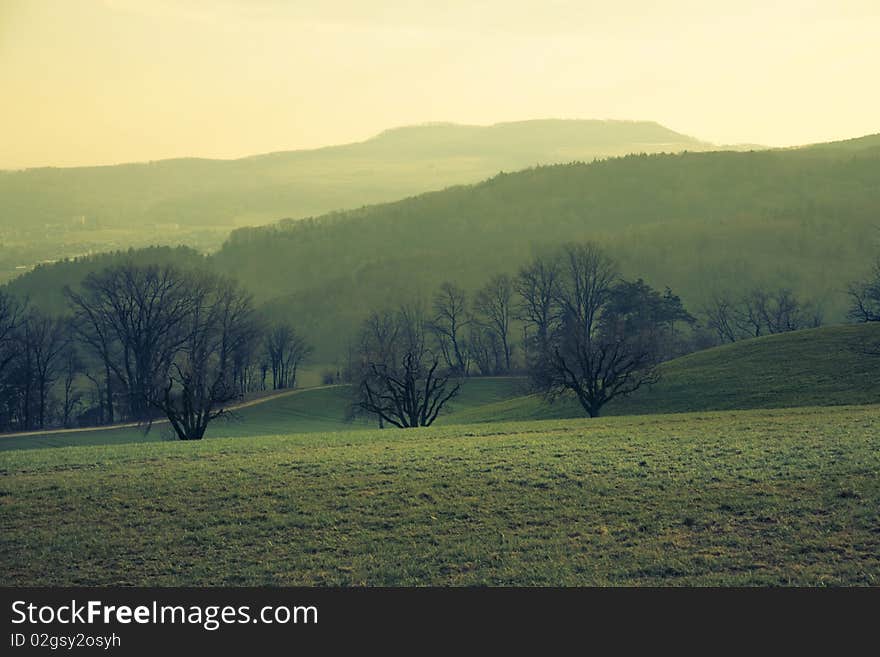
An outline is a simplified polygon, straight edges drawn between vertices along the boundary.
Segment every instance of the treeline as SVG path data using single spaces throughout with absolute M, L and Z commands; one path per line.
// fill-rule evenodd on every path
M 272 315 L 289 319 L 310 316 L 303 328 L 317 337 L 316 346 L 325 360 L 344 341 L 365 314 L 404 296 L 430 297 L 441 283 L 452 278 L 463 289 L 473 294 L 489 276 L 509 272 L 535 254 L 559 244 L 587 239 L 599 242 L 615 257 L 626 276 L 641 276 L 662 288 L 668 285 L 692 308 L 701 308 L 719 288 L 738 298 L 753 288 L 787 289 L 820 305 L 827 321 L 843 321 L 848 307 L 842 291 L 870 255 L 879 198 L 880 154 L 875 150 L 840 153 L 831 149 L 819 152 L 691 153 L 679 155 L 630 156 L 601 162 L 548 167 L 501 175 L 478 185 L 462 187 L 303 222 L 236 231 L 213 260 L 220 271 L 235 271 L 243 283 L 256 289 Z
M 704 308 L 722 289 L 736 305 L 755 287 L 773 294 L 783 289 L 820 307 L 825 321 L 844 321 L 849 303 L 843 292 L 872 252 L 880 193 L 880 151 L 868 138 L 846 146 L 746 153 L 722 152 L 622 157 L 601 162 L 541 167 L 495 177 L 477 185 L 458 187 L 378 206 L 234 232 L 223 249 L 198 265 L 237 279 L 254 297 L 265 316 L 292 323 L 315 344 L 317 361 L 329 362 L 356 331 L 364 316 L 399 299 L 419 297 L 429 300 L 444 281 L 453 280 L 472 297 L 490 276 L 513 272 L 521 263 L 555 245 L 587 239 L 602 243 L 628 278 L 640 276 L 661 289 L 671 286 L 691 310 Z M 67 307 L 60 290 L 106 263 L 84 261 L 43 267 L 12 282 L 9 291 L 54 315 Z M 181 251 L 178 267 L 197 266 Z
M 232 280 L 204 270 L 129 263 L 110 267 L 88 275 L 80 286 L 63 290 L 69 307 L 66 314 L 52 317 L 5 293 L 0 293 L 0 430 L 9 431 L 106 424 L 122 421 L 148 423 L 158 417 L 167 418 L 180 440 L 201 439 L 210 421 L 228 412 L 229 406 L 249 392 L 295 387 L 298 369 L 312 349 L 289 325 L 267 323 L 256 313 L 251 295 Z
M 657 290 L 642 279 L 627 279 L 605 249 L 591 242 L 567 244 L 532 258 L 515 272 L 493 275 L 471 295 L 453 282 L 441 283 L 428 304 L 410 300 L 393 309 L 370 311 L 349 349 L 343 378 L 352 384 L 354 410 L 375 416 L 381 424 L 408 427 L 431 425 L 459 391 L 462 379 L 476 375 L 525 374 L 533 387 L 550 398 L 566 393 L 579 401 L 585 413 L 595 418 L 606 403 L 656 381 L 662 361 L 715 344 L 820 325 L 822 318 L 816 304 L 785 289 L 756 288 L 743 297 L 719 295 L 695 317 L 671 289 Z M 0 291 L 0 431 L 20 431 L 132 421 L 146 424 L 165 417 L 181 440 L 201 439 L 211 421 L 230 412 L 230 407 L 250 393 L 295 387 L 299 370 L 312 353 L 311 344 L 290 324 L 267 321 L 255 308 L 252 296 L 235 281 L 204 269 L 130 263 L 111 265 L 88 275 L 79 285 L 64 287 L 67 313 L 51 316 L 8 294 Z M 880 322 L 880 259 L 867 276 L 849 286 L 851 319 Z
M 398 309 L 371 313 L 360 329 L 353 358 L 350 349 L 348 375 L 354 386 L 354 407 L 379 417 L 380 422 L 405 427 L 432 424 L 443 405 L 456 396 L 461 379 L 470 375 L 527 374 L 534 390 L 553 398 L 566 393 L 579 401 L 585 413 L 595 418 L 606 403 L 656 381 L 662 361 L 716 344 L 821 325 L 823 316 L 814 302 L 798 299 L 791 290 L 756 288 L 740 299 L 719 295 L 695 317 L 671 289 L 657 290 L 641 279 L 627 280 L 609 254 L 595 243 L 572 243 L 534 258 L 514 274 L 496 274 L 472 295 L 451 281 L 442 283 L 429 306 L 417 303 L 401 304 Z M 873 278 L 851 286 L 853 316 L 869 321 L 880 308 L 880 273 Z
M 461 379 L 474 372 L 483 375 L 506 374 L 516 370 L 528 374 L 534 387 L 552 397 L 567 392 L 576 395 L 588 415 L 595 417 L 609 400 L 632 392 L 656 379 L 656 364 L 678 353 L 697 320 L 684 309 L 679 297 L 667 288 L 662 294 L 642 280 L 628 281 L 621 276 L 613 260 L 595 243 L 566 245 L 525 265 L 513 276 L 502 274 L 491 278 L 470 300 L 464 290 L 449 282 L 442 284 L 433 299 L 430 314 L 420 305 L 402 305 L 397 311 L 373 312 L 362 326 L 358 343 L 358 355 L 353 374 L 356 407 L 398 427 L 430 426 L 444 405 L 458 394 Z

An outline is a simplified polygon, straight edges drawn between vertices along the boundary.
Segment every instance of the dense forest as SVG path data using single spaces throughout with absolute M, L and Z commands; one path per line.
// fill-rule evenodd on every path
M 876 251 L 880 170 L 880 147 L 875 136 L 798 150 L 635 155 L 588 163 L 546 166 L 496 176 L 480 184 L 456 187 L 391 203 L 299 221 L 283 221 L 269 227 L 238 229 L 208 263 L 218 271 L 236 278 L 252 293 L 265 315 L 297 325 L 317 349 L 316 358 L 324 362 L 337 358 L 365 315 L 377 307 L 428 298 L 443 281 L 451 281 L 471 292 L 493 274 L 512 272 L 535 255 L 566 241 L 597 240 L 614 256 L 627 278 L 643 277 L 662 290 L 667 285 L 679 293 L 689 309 L 697 310 L 720 293 L 738 295 L 756 287 L 789 289 L 819 309 L 826 322 L 843 321 L 848 307 L 846 284 L 863 276 Z M 51 292 L 82 277 L 95 264 L 83 261 L 41 268 L 13 282 L 9 289 L 42 305 L 60 304 L 60 294 Z M 197 254 L 180 250 L 180 258 L 197 258 Z
M 821 306 L 827 321 L 842 320 L 847 306 L 845 284 L 863 274 L 877 243 L 880 149 L 868 148 L 862 151 L 812 150 L 739 153 L 726 152 L 624 157 L 595 163 L 545 167 L 497 176 L 483 183 L 304 222 L 283 222 L 275 227 L 237 230 L 214 259 L 216 266 L 243 279 L 274 314 L 301 321 L 320 349 L 342 342 L 351 323 L 371 307 L 391 299 L 424 296 L 446 279 L 472 290 L 486 276 L 511 270 L 535 254 L 564 241 L 590 239 L 606 244 L 627 276 L 640 276 L 680 293 L 690 308 L 697 308 L 720 291 L 740 292 L 755 286 L 785 286 Z

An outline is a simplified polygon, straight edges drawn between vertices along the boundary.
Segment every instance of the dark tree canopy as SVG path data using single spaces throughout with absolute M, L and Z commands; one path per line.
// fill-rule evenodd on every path
M 82 327 L 81 333 L 87 336 L 125 391 L 130 418 L 142 421 L 150 418 L 150 400 L 156 398 L 158 389 L 164 385 L 165 375 L 186 338 L 181 328 L 190 314 L 195 311 L 195 300 L 186 275 L 174 266 L 141 266 L 129 264 L 111 267 L 87 276 L 80 292 L 67 288 L 66 293 Z
M 614 262 L 595 244 L 567 244 L 556 257 L 557 263 L 532 264 L 531 270 L 559 271 L 548 316 L 552 318 L 544 348 L 530 359 L 533 381 L 551 397 L 566 391 L 574 395 L 588 415 L 596 418 L 604 405 L 616 397 L 629 394 L 658 380 L 657 364 L 660 359 L 662 337 L 673 321 L 689 319 L 677 298 L 669 292 L 663 296 L 641 281 L 629 282 L 620 279 Z
M 73 325 L 82 342 L 99 362 L 102 376 L 92 377 L 102 389 L 102 404 L 112 422 L 115 390 L 119 387 L 124 393 L 126 415 L 138 421 L 150 423 L 158 410 L 167 418 L 181 440 L 201 439 L 209 422 L 227 412 L 228 404 L 242 396 L 242 377 L 248 366 L 246 360 L 259 333 L 250 296 L 230 280 L 206 272 L 181 270 L 171 266 L 137 265 L 129 262 L 88 275 L 79 291 L 66 290 L 74 312 Z

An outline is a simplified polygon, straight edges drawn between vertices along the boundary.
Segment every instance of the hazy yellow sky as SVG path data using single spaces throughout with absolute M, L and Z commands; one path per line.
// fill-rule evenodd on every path
M 436 121 L 487 124 L 502 121 L 549 117 L 647 119 L 715 143 L 745 142 L 782 145 L 838 139 L 880 131 L 880 0 L 784 1 L 763 0 L 713 1 L 437 0 L 203 0 L 0 0 L 0 167 L 111 163 L 183 156 L 227 157 L 361 140 L 391 126 Z

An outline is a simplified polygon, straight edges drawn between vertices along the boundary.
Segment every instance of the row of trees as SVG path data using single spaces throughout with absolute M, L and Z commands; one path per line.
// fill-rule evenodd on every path
M 789 289 L 768 290 L 756 287 L 743 296 L 735 297 L 727 293 L 715 293 L 703 309 L 706 326 L 722 343 L 820 326 L 823 320 L 821 309 L 817 305 L 801 300 Z
M 210 421 L 228 412 L 229 405 L 247 392 L 266 388 L 269 371 L 273 389 L 295 386 L 297 369 L 311 350 L 289 325 L 266 326 L 255 312 L 251 296 L 230 280 L 204 271 L 184 271 L 171 266 L 122 265 L 88 275 L 78 290 L 65 289 L 70 311 L 65 317 L 48 317 L 7 296 L 0 294 L 0 428 L 7 430 L 42 429 L 52 425 L 71 426 L 75 415 L 80 423 L 93 424 L 129 420 L 148 423 L 160 415 L 166 417 L 180 439 L 201 439 Z
M 623 279 L 613 261 L 596 244 L 570 244 L 531 260 L 514 275 L 496 275 L 471 297 L 454 283 L 443 283 L 428 308 L 418 303 L 371 314 L 363 323 L 350 373 L 356 410 L 376 417 L 381 425 L 412 427 L 430 425 L 459 391 L 463 376 L 518 371 L 527 375 L 534 389 L 550 398 L 569 393 L 581 403 L 585 413 L 595 418 L 609 401 L 657 381 L 659 362 L 696 347 L 701 331 L 710 330 L 723 342 L 820 325 L 821 313 L 788 290 L 754 290 L 740 298 L 717 294 L 706 307 L 703 328 L 670 289 L 660 292 L 643 281 Z M 62 317 L 50 317 L 0 291 L 0 430 L 23 430 L 130 420 L 147 423 L 163 415 L 181 440 L 200 439 L 212 420 L 229 412 L 230 405 L 248 392 L 295 387 L 299 369 L 312 348 L 290 325 L 264 323 L 255 311 L 250 295 L 229 279 L 199 270 L 129 264 L 91 273 L 77 289 L 64 290 L 70 311 Z M 880 261 L 869 278 L 850 287 L 852 318 L 861 321 L 880 321 Z
M 569 244 L 545 256 L 536 257 L 513 276 L 496 275 L 469 300 L 465 291 L 451 282 L 444 283 L 434 297 L 430 314 L 417 304 L 382 313 L 373 313 L 364 323 L 360 335 L 358 365 L 354 374 L 355 408 L 379 417 L 379 422 L 401 427 L 424 426 L 433 423 L 443 406 L 458 394 L 461 379 L 474 371 L 486 375 L 512 371 L 515 366 L 515 350 L 518 343 L 523 355 L 520 370 L 528 375 L 534 389 L 552 399 L 564 393 L 575 397 L 589 416 L 596 417 L 608 402 L 658 381 L 661 361 L 702 346 L 820 326 L 823 318 L 819 306 L 800 299 L 789 289 L 754 289 L 740 297 L 716 294 L 704 308 L 702 324 L 685 309 L 679 297 L 667 288 L 662 294 L 640 279 L 624 280 L 612 259 L 594 244 Z M 851 316 L 860 321 L 880 321 L 880 261 L 870 278 L 849 288 L 853 300 Z M 515 338 L 516 327 L 522 329 L 522 340 Z
M 43 428 L 56 416 L 67 423 L 80 400 L 80 394 L 74 385 L 80 363 L 70 337 L 70 323 L 29 309 L 26 305 L 0 291 L 0 430 L 15 427 L 28 428 Z
M 371 315 L 364 324 L 359 341 L 356 407 L 398 427 L 426 426 L 435 420 L 441 408 L 457 394 L 461 380 L 474 367 L 482 374 L 507 372 L 513 369 L 515 340 L 512 327 L 518 322 L 523 332 L 521 369 L 528 374 L 535 388 L 552 397 L 567 391 L 575 395 L 589 415 L 596 416 L 607 402 L 657 379 L 656 365 L 673 350 L 677 325 L 693 325 L 695 321 L 671 290 L 660 293 L 641 280 L 629 281 L 621 277 L 613 261 L 596 244 L 570 244 L 549 255 L 535 258 L 513 277 L 499 274 L 478 291 L 470 307 L 465 292 L 450 282 L 443 285 L 434 297 L 430 316 L 418 305 Z
M 823 321 L 822 310 L 817 304 L 799 299 L 792 290 L 785 288 L 773 290 L 755 288 L 744 295 L 736 296 L 726 293 L 715 293 L 703 309 L 705 325 L 721 343 L 820 326 Z M 880 259 L 878 259 L 865 279 L 850 284 L 847 291 L 850 298 L 849 319 L 858 322 L 880 322 Z

